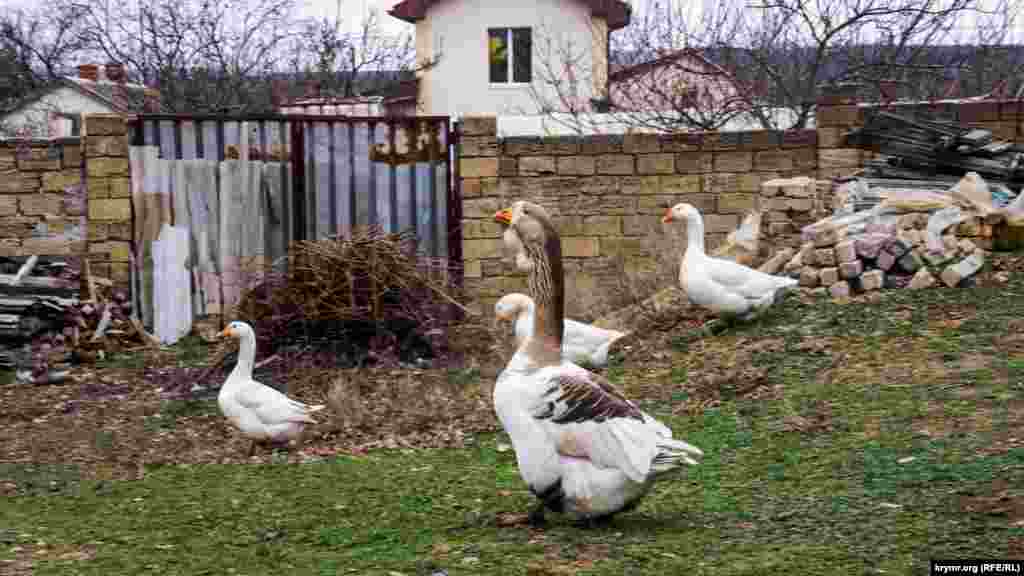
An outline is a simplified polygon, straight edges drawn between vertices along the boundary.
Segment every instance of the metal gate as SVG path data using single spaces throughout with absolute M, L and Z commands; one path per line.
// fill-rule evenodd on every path
M 454 137 L 449 117 L 360 117 L 309 115 L 140 115 L 132 124 L 133 242 L 140 278 L 162 224 L 189 227 L 193 267 L 200 273 L 194 275 L 194 315 L 218 312 L 236 300 L 239 290 L 219 288 L 220 294 L 212 294 L 211 282 L 221 284 L 233 261 L 257 254 L 274 262 L 287 253 L 289 242 L 339 234 L 347 236 L 355 226 L 377 224 L 390 233 L 414 228 L 422 253 L 446 259 L 461 270 L 461 204 L 452 167 Z M 139 286 L 144 319 L 152 314 L 151 287 Z

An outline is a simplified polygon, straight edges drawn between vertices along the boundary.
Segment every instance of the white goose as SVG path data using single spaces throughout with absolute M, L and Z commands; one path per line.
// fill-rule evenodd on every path
M 243 435 L 251 440 L 249 456 L 253 453 L 257 442 L 279 443 L 294 440 L 300 436 L 306 424 L 317 422 L 309 415 L 323 409 L 323 405 L 312 406 L 291 399 L 282 393 L 252 379 L 256 340 L 252 327 L 245 322 L 233 321 L 218 336 L 240 338 L 240 345 L 237 364 L 222 386 L 218 396 L 218 403 L 222 413 Z
M 685 221 L 687 229 L 687 247 L 680 266 L 679 283 L 691 302 L 727 318 L 751 319 L 771 306 L 779 292 L 797 285 L 798 281 L 791 278 L 767 274 L 727 259 L 709 257 L 704 251 L 704 226 L 700 212 L 690 204 L 680 203 L 666 211 L 662 221 L 666 223 L 670 222 Z
M 626 333 L 601 328 L 570 319 L 565 318 L 562 349 L 563 358 L 573 362 L 585 362 L 595 366 L 602 366 L 607 363 L 609 347 L 613 342 L 626 335 Z M 533 333 L 535 304 L 529 295 L 518 293 L 511 293 L 502 297 L 495 305 L 495 315 L 498 320 L 514 323 L 514 332 L 515 344 L 517 348 Z
M 671 430 L 640 410 L 604 378 L 561 358 L 565 291 L 559 235 L 541 206 L 521 201 L 495 215 L 496 221 L 508 225 L 505 235 L 507 243 L 520 251 L 515 259 L 519 268 L 529 273 L 529 288 L 535 303 L 534 330 L 522 343 L 504 371 L 499 376 L 493 393 L 496 412 L 515 449 L 520 475 L 541 502 L 530 514 L 531 523 L 543 523 L 545 507 L 586 521 L 605 518 L 635 506 L 659 476 L 687 464 L 696 465 L 695 457 L 703 454 L 701 450 L 685 442 L 673 439 Z

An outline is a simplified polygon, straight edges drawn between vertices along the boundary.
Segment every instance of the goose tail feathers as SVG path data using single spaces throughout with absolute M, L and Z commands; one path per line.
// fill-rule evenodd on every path
M 696 459 L 704 455 L 702 450 L 682 440 L 668 439 L 661 439 L 658 443 L 658 451 L 651 464 L 651 469 L 656 475 L 674 470 L 684 464 L 694 466 L 699 464 Z

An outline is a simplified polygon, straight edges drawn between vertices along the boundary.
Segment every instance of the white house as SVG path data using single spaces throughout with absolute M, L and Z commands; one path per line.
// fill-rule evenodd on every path
M 81 119 L 83 114 L 103 113 L 131 114 L 159 111 L 159 93 L 142 85 L 127 83 L 124 77 L 124 68 L 118 64 L 109 64 L 102 68 L 95 64 L 86 64 L 78 67 L 79 75 L 75 77 L 64 77 L 46 90 L 23 102 L 17 107 L 0 116 L 0 137 L 13 137 L 53 138 L 80 135 Z
M 419 114 L 460 116 L 473 115 L 536 114 L 543 104 L 561 108 L 580 105 L 589 107 L 590 98 L 605 98 L 608 72 L 608 34 L 629 24 L 631 11 L 628 3 L 617 0 L 402 0 L 388 12 L 393 17 L 415 24 L 417 61 L 435 63 L 419 72 Z

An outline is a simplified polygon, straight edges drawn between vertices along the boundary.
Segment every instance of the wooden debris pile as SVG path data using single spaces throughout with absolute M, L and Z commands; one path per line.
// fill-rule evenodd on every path
M 1014 189 L 1019 189 L 1024 182 L 1024 146 L 1010 142 L 995 140 L 989 130 L 962 126 L 949 122 L 900 115 L 885 111 L 878 111 L 868 117 L 863 127 L 853 130 L 845 135 L 845 146 L 871 150 L 887 157 L 872 164 L 872 168 L 877 175 L 889 178 L 919 179 L 923 177 L 942 175 L 962 176 L 969 172 L 975 172 L 987 180 L 1004 183 Z
M 334 237 L 294 243 L 289 252 L 284 273 L 271 268 L 263 272 L 264 281 L 243 294 L 236 309 L 237 318 L 252 324 L 260 341 L 258 348 L 270 355 L 283 346 L 299 345 L 331 350 L 338 356 L 340 365 L 361 365 L 376 353 L 393 352 L 409 361 L 433 356 L 435 351 L 432 339 L 452 319 L 456 310 L 465 311 L 453 295 L 457 292 L 451 281 L 453 277 L 444 261 L 426 257 L 416 251 L 416 238 L 413 232 L 386 233 L 378 226 L 356 228 L 351 237 Z
M 132 306 L 127 292 L 115 289 L 109 279 L 91 276 L 87 261 L 47 259 L 31 256 L 17 268 L 17 272 L 0 274 L 0 363 L 5 369 L 15 369 L 19 382 L 39 384 L 60 382 L 67 377 L 70 366 L 75 363 L 97 361 L 110 352 L 154 343 L 153 337 L 147 334 L 139 321 L 132 314 Z M 8 259 L 0 264 L 0 271 L 10 272 L 17 263 Z M 81 288 L 84 284 L 87 298 L 81 299 Z

